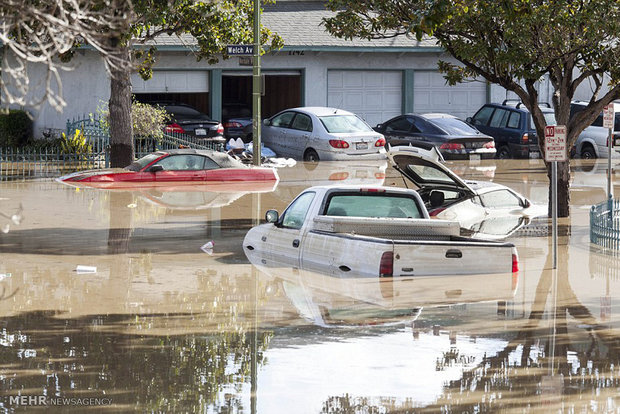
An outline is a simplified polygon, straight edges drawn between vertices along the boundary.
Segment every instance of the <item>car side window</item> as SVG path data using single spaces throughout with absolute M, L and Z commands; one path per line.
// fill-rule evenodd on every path
M 509 111 L 502 109 L 497 108 L 491 118 L 489 125 L 491 127 L 502 128 L 506 126 L 507 117 L 509 112 Z
M 496 190 L 480 195 L 481 201 L 485 207 L 517 208 L 522 207 L 520 199 L 516 195 L 511 192 L 507 190 Z
M 204 157 L 197 155 L 186 154 L 182 155 L 172 155 L 164 158 L 157 162 L 157 164 L 163 166 L 161 167 L 166 171 L 199 170 L 202 170 L 204 165 Z
M 291 128 L 298 130 L 311 132 L 312 130 L 312 122 L 311 118 L 307 115 L 305 114 L 297 113 L 295 117 L 291 126 Z
M 515 111 L 509 111 L 510 114 L 508 119 L 507 126 L 509 128 L 515 129 L 519 129 L 521 118 L 521 114 Z
M 392 132 L 396 131 L 401 132 L 408 132 L 411 130 L 412 122 L 409 118 L 405 117 L 401 117 L 387 124 L 385 128 L 386 132 Z
M 492 114 L 495 108 L 487 106 L 482 108 L 476 113 L 472 119 L 472 124 L 477 125 L 487 125 Z
M 294 112 L 285 112 L 283 113 L 278 115 L 273 118 L 271 122 L 271 126 L 276 127 L 283 127 L 288 128 L 291 122 L 291 121 L 295 114 Z
M 311 204 L 315 196 L 315 192 L 307 192 L 300 195 L 286 210 L 283 214 L 281 221 L 283 227 L 295 229 L 299 229 L 302 227 Z

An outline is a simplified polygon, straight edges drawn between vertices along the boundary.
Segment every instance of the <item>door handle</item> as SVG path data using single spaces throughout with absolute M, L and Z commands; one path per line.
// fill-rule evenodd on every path
M 292 246 L 296 248 L 299 247 L 300 243 L 299 239 L 294 239 L 292 243 Z
M 448 258 L 462 258 L 462 253 L 460 250 L 456 249 L 450 249 L 446 252 L 445 257 Z

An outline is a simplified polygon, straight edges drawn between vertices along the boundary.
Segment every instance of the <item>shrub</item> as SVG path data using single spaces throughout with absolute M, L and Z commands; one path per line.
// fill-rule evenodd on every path
M 0 146 L 18 147 L 26 145 L 32 138 L 33 132 L 33 122 L 28 113 L 22 110 L 9 110 L 8 113 L 0 113 Z
M 170 118 L 170 116 L 164 109 L 160 107 L 134 101 L 132 102 L 131 113 L 133 132 L 134 137 L 152 137 L 158 139 L 163 137 L 163 130 Z M 105 103 L 103 107 L 98 108 L 98 112 L 101 116 L 103 128 L 109 128 L 109 111 Z
M 62 134 L 61 149 L 63 153 L 70 154 L 87 154 L 92 152 L 92 146 L 88 142 L 82 131 L 77 129 L 72 136 L 68 136 L 64 133 Z

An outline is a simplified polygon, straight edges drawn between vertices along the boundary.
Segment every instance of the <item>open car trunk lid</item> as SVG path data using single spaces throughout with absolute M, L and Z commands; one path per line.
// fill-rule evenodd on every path
M 390 150 L 387 155 L 393 167 L 403 175 L 407 179 L 420 188 L 446 187 L 446 186 L 455 188 L 471 195 L 475 194 L 474 190 L 463 180 L 446 167 L 438 162 L 417 152 L 411 150 L 406 147 L 395 147 Z

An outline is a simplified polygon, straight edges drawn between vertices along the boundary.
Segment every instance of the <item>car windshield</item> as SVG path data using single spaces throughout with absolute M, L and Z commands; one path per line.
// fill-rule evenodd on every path
M 434 118 L 429 121 L 437 126 L 442 129 L 450 135 L 474 135 L 479 134 L 479 131 L 466 123 L 456 118 Z
M 327 215 L 357 217 L 380 217 L 403 218 L 419 218 L 423 216 L 415 199 L 407 196 L 393 195 L 385 195 L 373 193 L 368 193 L 367 195 L 351 194 L 339 194 L 331 196 L 328 201 L 324 214 Z
M 320 117 L 319 118 L 326 129 L 329 133 L 343 133 L 366 132 L 374 131 L 365 122 L 355 115 L 332 115 Z
M 125 167 L 125 169 L 136 172 L 139 171 L 148 165 L 162 156 L 162 154 L 159 154 L 155 153 L 153 154 L 149 154 L 135 161 L 131 164 L 129 166 Z

